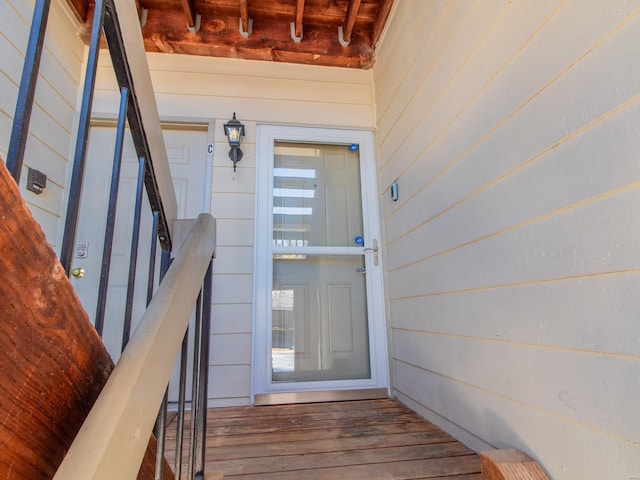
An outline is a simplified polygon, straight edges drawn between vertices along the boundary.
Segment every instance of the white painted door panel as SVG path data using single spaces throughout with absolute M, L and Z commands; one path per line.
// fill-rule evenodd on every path
M 92 322 L 95 321 L 96 306 L 104 241 L 107 204 L 111 179 L 115 138 L 115 129 L 110 127 L 93 126 L 90 132 L 76 241 L 88 243 L 87 258 L 74 258 L 73 268 L 84 268 L 85 274 L 83 278 L 72 278 L 72 282 Z M 129 267 L 134 207 L 138 168 L 138 161 L 129 134 L 123 152 L 122 165 L 107 299 L 103 341 L 115 362 L 119 358 L 122 340 L 122 321 L 125 312 L 127 281 Z M 196 218 L 198 214 L 208 210 L 205 193 L 207 164 L 206 146 L 207 142 L 207 130 L 163 130 L 164 137 L 178 203 L 178 218 Z M 146 307 L 146 299 L 152 220 L 150 209 L 145 192 L 142 212 L 135 291 L 133 303 L 132 333 Z M 156 264 L 155 282 L 158 283 L 159 255 Z M 172 387 L 172 396 L 176 396 Z

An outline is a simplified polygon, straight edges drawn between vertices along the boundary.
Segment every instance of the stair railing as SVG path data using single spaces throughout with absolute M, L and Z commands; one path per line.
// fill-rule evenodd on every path
M 147 447 L 148 435 L 152 430 L 156 416 L 154 412 L 160 407 L 175 360 L 181 348 L 181 341 L 188 326 L 197 297 L 210 295 L 211 260 L 215 247 L 215 222 L 209 214 L 201 214 L 189 233 L 113 372 L 58 470 L 55 479 L 122 479 L 135 478 Z M 192 414 L 192 422 L 206 428 L 206 407 Z M 188 478 L 202 478 L 204 465 L 198 465 L 204 458 L 197 459 L 194 471 Z M 206 388 L 201 388 L 193 398 L 205 398 Z M 201 329 L 203 338 L 209 337 L 204 320 Z M 204 277 L 206 288 L 202 295 L 198 294 Z M 206 364 L 200 380 L 206 382 Z M 201 348 L 207 348 L 205 340 Z
M 60 260 L 67 274 L 71 272 L 91 118 L 91 113 L 101 39 L 104 33 L 120 92 L 120 103 L 99 288 L 94 324 L 100 336 L 104 329 L 122 154 L 127 124 L 139 161 L 139 168 L 122 344 L 122 356 L 90 415 L 60 468 L 56 478 L 135 478 L 145 453 L 145 447 L 153 429 L 158 437 L 154 477 L 158 480 L 174 474 L 164 467 L 164 435 L 167 413 L 167 385 L 172 367 L 180 353 L 181 360 L 175 476 L 182 479 L 182 428 L 184 421 L 189 320 L 195 307 L 194 357 L 190 449 L 187 479 L 203 478 L 204 473 L 210 316 L 211 312 L 211 264 L 215 247 L 215 220 L 206 214 L 198 218 L 175 259 L 171 258 L 173 248 L 182 245 L 174 228 L 185 223 L 177 218 L 177 205 L 135 4 L 132 0 L 96 0 L 76 140 Z M 6 165 L 14 179 L 19 183 L 47 22 L 50 0 L 36 0 Z M 132 312 L 144 191 L 150 203 L 153 222 L 147 288 L 148 308 L 131 340 Z M 157 244 L 161 245 L 161 283 L 154 295 Z M 154 429 L 148 413 L 160 409 Z

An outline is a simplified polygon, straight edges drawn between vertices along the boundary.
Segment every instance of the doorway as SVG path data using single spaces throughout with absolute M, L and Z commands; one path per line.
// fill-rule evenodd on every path
M 373 137 L 372 132 L 300 127 L 259 126 L 258 131 L 258 162 L 256 202 L 256 242 L 253 383 L 253 401 L 257 404 L 353 398 L 376 398 L 387 396 L 388 378 L 381 262 L 379 248 L 379 230 Z
M 101 267 L 110 184 L 111 180 L 116 131 L 112 123 L 106 121 L 93 124 L 90 130 L 76 239 L 78 247 L 72 267 L 84 269 L 84 276 L 80 278 L 71 277 L 74 288 L 94 325 Z M 102 340 L 115 363 L 120 357 L 123 331 L 122 324 L 125 310 L 130 251 L 133 223 L 132 219 L 138 171 L 138 160 L 130 134 L 126 136 L 123 152 L 108 291 Z M 178 205 L 178 218 L 196 218 L 198 214 L 209 211 L 209 198 L 211 167 L 207 152 L 209 133 L 207 124 L 164 124 L 163 135 Z M 149 204 L 145 193 L 143 201 L 136 281 L 134 292 L 131 332 L 133 332 L 146 308 L 146 290 L 148 262 L 152 237 L 152 220 Z M 177 368 L 175 368 L 170 388 L 170 401 L 177 399 Z M 156 263 L 155 282 L 159 282 L 159 259 Z

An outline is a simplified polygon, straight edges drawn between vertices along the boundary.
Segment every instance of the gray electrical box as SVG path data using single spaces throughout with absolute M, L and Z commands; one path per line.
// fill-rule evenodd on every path
M 47 178 L 46 174 L 37 170 L 28 167 L 27 186 L 26 185 L 27 190 L 39 195 L 43 192 L 44 188 L 46 188 Z

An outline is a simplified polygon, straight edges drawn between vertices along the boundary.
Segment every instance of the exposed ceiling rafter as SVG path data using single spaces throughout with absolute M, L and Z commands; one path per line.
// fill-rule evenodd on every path
M 248 0 L 240 0 L 240 17 L 239 26 L 242 37 L 248 38 L 252 32 L 252 20 L 249 16 L 248 4 Z
M 305 0 L 297 0 L 296 7 L 295 24 L 294 33 L 296 38 L 302 38 L 303 34 L 303 19 L 305 3 Z
M 379 40 L 385 26 L 392 7 L 394 0 L 381 0 L 375 20 L 373 25 L 371 39 L 371 44 L 374 49 Z
M 365 69 L 370 68 L 374 60 L 374 46 L 378 42 L 392 7 L 394 0 L 137 0 L 142 8 L 148 11 L 146 24 L 142 28 L 145 49 L 156 52 L 222 57 Z M 67 0 L 76 14 L 85 24 L 84 39 L 88 40 L 95 0 Z M 189 29 L 185 29 L 185 19 Z
M 354 25 L 355 23 L 357 14 L 361 4 L 361 0 L 349 0 L 349 2 L 343 25 L 339 29 L 339 40 L 342 46 L 346 46 L 350 44 Z
M 194 0 L 181 0 L 182 9 L 184 14 L 186 18 L 187 28 L 191 33 L 196 33 L 199 29 L 200 24 L 200 20 L 199 16 L 196 12 Z

